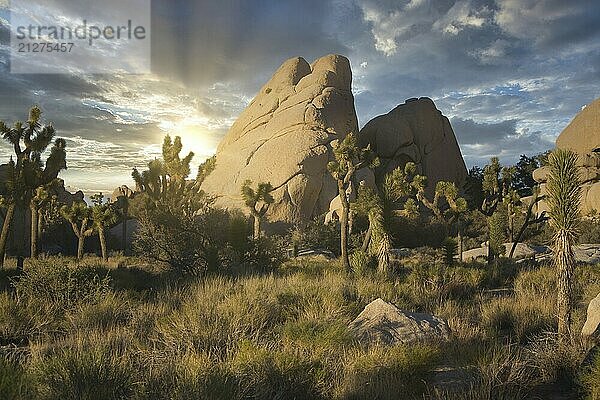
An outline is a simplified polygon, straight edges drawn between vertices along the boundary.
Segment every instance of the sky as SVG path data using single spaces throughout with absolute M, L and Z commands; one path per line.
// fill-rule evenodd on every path
M 151 74 L 93 74 L 70 69 L 61 74 L 11 74 L 9 17 L 5 0 L 0 0 L 0 121 L 26 120 L 30 105 L 40 105 L 46 121 L 53 123 L 59 136 L 66 138 L 68 170 L 60 174 L 70 189 L 109 193 L 120 184 L 132 184 L 130 176 L 133 167 L 143 168 L 148 161 L 160 155 L 160 145 L 165 134 L 181 136 L 186 151 L 195 151 L 194 167 L 215 152 L 218 143 L 253 96 L 287 58 L 301 56 L 310 61 L 332 52 L 349 57 L 353 71 L 353 90 L 360 127 L 409 98 L 427 96 L 450 119 L 467 165 L 484 165 L 491 156 L 499 156 L 503 163 L 514 163 L 521 154 L 533 155 L 552 148 L 557 135 L 584 106 L 600 96 L 600 1 L 588 0 L 269 0 L 152 0 L 151 41 Z M 0 143 L 0 159 L 8 159 L 12 148 Z

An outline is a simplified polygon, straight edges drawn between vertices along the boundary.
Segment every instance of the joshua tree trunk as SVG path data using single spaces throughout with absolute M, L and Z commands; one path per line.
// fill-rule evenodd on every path
M 342 210 L 340 218 L 341 232 L 341 241 L 340 239 L 342 264 L 346 271 L 350 271 L 350 265 L 348 251 L 348 229 L 349 209 L 349 205 L 348 200 L 346 196 L 346 192 L 344 188 L 343 181 L 338 180 L 338 192 L 342 206 Z
M 104 229 L 102 227 L 98 229 L 98 232 L 101 249 L 102 258 L 104 261 L 108 261 L 108 256 L 106 244 L 106 241 Z
M 38 239 L 41 237 L 43 229 L 43 213 L 41 213 L 38 211 L 37 231 L 37 237 Z
M 37 253 L 38 253 L 37 249 L 38 229 L 38 209 L 36 205 L 32 202 L 30 205 L 31 220 L 30 241 L 30 254 L 31 258 L 37 258 Z
M 509 234 L 509 239 L 510 243 L 514 243 L 514 223 L 513 206 L 510 202 L 507 207 L 508 211 Z
M 555 238 L 555 260 L 557 271 L 558 293 L 557 311 L 558 315 L 558 333 L 561 338 L 565 338 L 569 336 L 572 319 L 571 315 L 572 313 L 573 301 L 572 284 L 574 272 L 575 256 L 569 238 L 565 233 L 559 232 Z
M 366 232 L 364 240 L 361 249 L 364 252 L 368 251 L 369 245 L 371 240 L 373 227 L 372 226 L 371 216 L 369 216 L 369 224 L 367 232 Z
M 463 260 L 463 238 L 460 225 L 459 224 L 457 239 L 458 249 L 458 253 L 459 261 L 462 262 Z
M 78 238 L 77 258 L 79 260 L 81 260 L 83 258 L 84 248 L 85 237 L 83 235 L 79 235 Z
M 0 237 L 0 267 L 4 266 L 4 261 L 5 257 L 7 241 L 14 214 L 15 208 L 15 204 L 13 203 L 8 206 L 6 214 L 4 220 Z
M 261 234 L 260 219 L 261 219 L 259 215 L 255 213 L 252 214 L 253 218 L 253 237 L 254 241 L 259 239 Z
M 127 256 L 127 230 L 128 210 L 126 205 L 123 209 L 123 213 L 122 232 L 122 242 L 123 254 Z

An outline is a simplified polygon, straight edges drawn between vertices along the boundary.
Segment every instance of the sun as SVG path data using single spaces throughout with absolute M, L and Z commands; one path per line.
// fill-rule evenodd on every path
M 183 147 L 180 155 L 184 156 L 190 152 L 194 152 L 194 156 L 191 163 L 191 174 L 194 175 L 199 165 L 214 154 L 216 150 L 215 144 L 211 142 L 210 135 L 206 126 L 207 122 L 204 118 L 198 117 L 187 117 L 175 122 L 171 121 L 163 121 L 158 125 L 164 133 L 169 135 L 173 138 L 180 135 Z

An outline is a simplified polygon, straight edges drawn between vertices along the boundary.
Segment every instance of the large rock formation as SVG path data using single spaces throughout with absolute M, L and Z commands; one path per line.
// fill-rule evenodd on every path
M 319 59 L 310 65 L 302 58 L 294 58 L 285 62 L 262 88 L 231 128 L 217 149 L 215 170 L 208 176 L 202 186 L 205 191 L 219 196 L 216 205 L 245 209 L 240 194 L 241 185 L 248 179 L 254 182 L 270 182 L 275 189 L 272 194 L 275 200 L 268 213 L 268 220 L 294 222 L 327 212 L 330 201 L 336 196 L 336 188 L 327 171 L 327 163 L 333 158 L 331 144 L 333 140 L 342 138 L 350 132 L 358 132 L 357 120 L 351 89 L 351 73 L 349 61 L 345 57 L 337 55 L 329 55 Z
M 582 184 L 582 194 L 581 207 L 582 213 L 587 214 L 595 211 L 600 213 L 600 99 L 597 99 L 582 110 L 560 134 L 556 142 L 556 147 L 575 151 L 579 157 L 578 164 L 580 168 L 580 177 Z M 540 184 L 541 194 L 545 194 L 545 185 L 549 171 L 549 167 L 543 167 L 534 171 L 533 178 Z M 547 210 L 547 205 L 543 202 L 539 202 L 537 209 L 538 214 Z
M 376 172 L 378 179 L 399 166 L 403 166 L 410 161 L 414 162 L 418 168 L 418 172 L 429 178 L 428 193 L 433 191 L 437 182 L 442 180 L 454 182 L 460 187 L 466 178 L 467 172 L 464 161 L 453 130 L 447 117 L 443 116 L 430 98 L 421 98 L 408 100 L 384 115 L 378 116 L 366 124 L 360 132 L 362 144 L 370 144 L 372 149 L 377 153 L 381 161 L 381 165 Z
M 334 216 L 336 205 L 331 202 L 337 194 L 337 188 L 327 169 L 327 163 L 332 160 L 334 141 L 343 139 L 349 132 L 359 132 L 351 87 L 352 76 L 349 61 L 343 56 L 329 55 L 316 60 L 311 66 L 303 58 L 294 58 L 285 62 L 262 88 L 231 128 L 217 149 L 215 169 L 202 184 L 202 189 L 218 197 L 217 206 L 245 210 L 239 189 L 245 181 L 270 182 L 275 189 L 272 194 L 275 200 L 267 215 L 269 221 L 297 222 L 330 212 L 329 217 Z M 449 180 L 461 185 L 466 175 L 466 169 L 449 121 L 436 108 L 431 99 L 410 100 L 383 116 L 378 117 L 367 124 L 359 134 L 363 143 L 370 143 L 384 162 L 380 171 L 385 172 L 413 160 L 429 178 L 433 189 L 437 180 Z M 361 177 L 356 177 L 355 188 L 362 181 L 370 185 L 375 184 L 371 171 L 361 171 Z
M 557 139 L 556 144 L 557 148 L 568 148 L 582 155 L 588 154 L 596 151 L 600 151 L 600 97 L 588 105 L 579 113 L 575 117 L 563 131 Z

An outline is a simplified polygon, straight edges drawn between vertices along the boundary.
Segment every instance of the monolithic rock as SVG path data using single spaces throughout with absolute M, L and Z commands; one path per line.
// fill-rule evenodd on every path
M 445 321 L 440 318 L 429 314 L 405 312 L 379 298 L 367 305 L 354 321 L 350 323 L 349 328 L 359 341 L 368 344 L 384 344 L 409 343 L 421 341 L 447 341 L 450 336 L 450 329 Z
M 327 171 L 327 163 L 333 159 L 331 141 L 345 137 L 350 132 L 358 132 L 357 120 L 351 88 L 352 79 L 349 61 L 344 56 L 329 55 L 316 60 L 311 66 L 302 58 L 294 58 L 285 62 L 264 86 L 236 121 L 218 147 L 216 157 L 216 168 L 203 183 L 202 190 L 218 196 L 217 205 L 229 208 L 245 209 L 239 190 L 246 179 L 255 183 L 270 182 L 275 189 L 272 194 L 275 200 L 266 216 L 271 221 L 295 222 L 325 213 L 337 192 L 334 182 Z
M 381 164 L 376 173 L 377 178 L 381 179 L 384 175 L 399 166 L 403 166 L 410 161 L 414 162 L 418 168 L 418 173 L 426 175 L 428 179 L 428 194 L 432 193 L 438 181 L 446 181 L 455 182 L 460 189 L 466 177 L 467 171 L 453 130 L 447 117 L 443 116 L 430 98 L 421 98 L 419 99 L 410 99 L 395 108 L 388 113 L 377 117 L 367 123 L 360 132 L 360 138 L 363 145 L 370 144 L 372 149 L 378 154 Z
M 561 133 L 556 142 L 556 147 L 570 149 L 581 155 L 588 154 L 600 149 L 600 97 L 588 105 L 579 113 Z
M 560 134 L 556 142 L 557 148 L 571 149 L 579 155 L 578 164 L 580 168 L 580 178 L 582 185 L 581 211 L 584 215 L 595 211 L 600 213 L 600 99 L 597 99 L 582 110 Z M 540 185 L 542 195 L 546 194 L 545 187 L 549 172 L 549 167 L 545 166 L 534 171 L 533 177 Z M 538 204 L 537 212 L 547 211 L 547 206 L 543 201 Z

